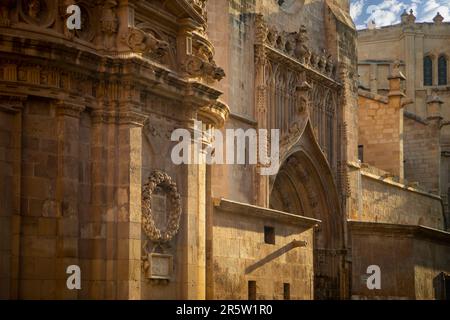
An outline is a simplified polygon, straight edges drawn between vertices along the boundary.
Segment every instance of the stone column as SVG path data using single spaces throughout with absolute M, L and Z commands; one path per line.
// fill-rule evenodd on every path
M 426 184 L 430 192 L 440 195 L 441 187 L 440 177 L 441 165 L 441 143 L 440 134 L 442 119 L 443 121 L 441 110 L 443 102 L 440 97 L 436 95 L 432 95 L 427 100 L 427 120 L 429 123 L 428 128 L 429 132 L 428 137 L 430 137 L 425 150 L 424 151 L 430 159 L 428 176 Z
M 182 293 L 181 298 L 189 300 L 202 300 L 206 298 L 206 201 L 206 166 L 203 161 L 198 164 L 193 164 L 185 165 L 184 171 L 185 177 L 185 187 L 183 201 L 183 211 L 181 223 L 181 253 L 183 258 Z M 196 136 L 195 131 L 199 134 L 198 130 L 202 128 L 194 128 L 194 137 Z M 195 138 L 192 142 L 192 149 L 194 149 L 194 144 L 196 143 Z
M 78 251 L 79 219 L 78 201 L 79 167 L 79 131 L 80 113 L 85 109 L 81 103 L 77 104 L 65 101 L 60 101 L 56 103 L 57 147 L 57 164 L 56 191 L 55 198 L 57 206 L 57 233 L 56 246 L 57 282 L 56 295 L 58 299 L 74 299 L 78 298 L 78 290 L 68 290 L 66 283 L 67 277 L 66 270 L 68 266 L 73 265 L 79 266 Z
M 405 76 L 400 71 L 398 61 L 394 65 L 392 73 L 389 78 L 389 84 L 390 90 L 388 96 L 388 109 L 393 110 L 391 115 L 394 124 L 392 138 L 393 143 L 385 146 L 390 146 L 390 150 L 386 150 L 386 152 L 390 152 L 393 160 L 390 172 L 402 179 L 404 178 L 404 167 L 403 136 L 403 105 L 402 101 L 405 97 L 402 88 L 402 81 L 406 80 Z
M 406 95 L 411 98 L 415 97 L 415 80 L 416 76 L 415 71 L 416 71 L 415 48 L 415 34 L 411 31 L 407 31 L 404 35 L 404 41 L 405 45 L 404 50 L 405 54 L 406 74 L 407 81 L 406 82 Z
M 109 159 L 106 152 L 107 148 L 106 131 L 102 111 L 96 110 L 91 113 L 90 144 L 90 155 L 89 160 L 91 165 L 90 172 L 90 185 L 84 185 L 83 188 L 90 188 L 83 191 L 89 201 L 88 210 L 80 212 L 80 224 L 79 257 L 82 270 L 82 290 L 80 294 L 80 298 L 85 299 L 113 299 L 115 296 L 115 287 L 110 280 L 112 269 L 112 257 L 115 251 L 113 246 L 107 247 L 108 240 L 112 239 L 113 235 L 107 234 L 108 219 L 106 201 L 106 179 L 108 175 L 106 159 Z
M 117 226 L 117 258 L 116 262 L 117 286 L 117 294 L 116 299 L 141 299 L 141 290 L 140 286 L 141 278 L 141 192 L 142 186 L 141 177 L 142 161 L 141 157 L 142 151 L 142 128 L 146 117 L 134 111 L 126 111 L 119 114 L 120 119 L 117 125 L 118 131 L 118 144 L 115 149 L 116 155 L 115 169 L 117 172 L 117 182 L 114 188 L 114 201 L 116 208 L 114 215 Z M 123 108 L 129 110 L 131 108 Z
M 20 239 L 21 231 L 21 178 L 22 156 L 22 131 L 23 103 L 26 99 L 26 96 L 0 96 L 0 178 L 2 182 L 0 185 L 0 202 L 2 205 L 0 211 L 0 241 L 3 243 L 0 246 L 0 278 L 0 299 L 17 299 L 19 292 Z
M 262 15 L 257 15 L 255 23 L 257 31 L 257 41 L 259 42 L 256 47 L 255 62 L 255 110 L 254 112 L 256 120 L 258 124 L 258 129 L 267 129 L 270 133 L 269 114 L 268 105 L 270 104 L 268 100 L 268 88 L 266 84 L 268 75 L 266 70 L 267 60 L 265 47 L 263 45 L 268 32 L 268 29 L 265 23 Z M 257 167 L 255 181 L 255 189 L 257 193 L 256 202 L 257 205 L 263 207 L 269 207 L 269 200 L 270 196 L 269 185 L 269 177 L 261 175 L 262 164 L 258 164 Z M 267 155 L 268 144 L 265 145 L 266 149 L 262 152 Z

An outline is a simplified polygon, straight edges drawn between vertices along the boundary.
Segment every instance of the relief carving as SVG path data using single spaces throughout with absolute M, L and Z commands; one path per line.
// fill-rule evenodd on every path
M 212 81 L 216 80 L 219 81 L 225 77 L 225 73 L 223 69 L 217 66 L 214 61 L 208 61 L 204 60 L 197 56 L 192 55 L 188 55 L 186 60 L 183 65 L 183 69 L 189 76 L 194 77 L 206 78 L 207 80 Z
M 11 10 L 14 6 L 16 4 L 16 0 L 2 0 L 0 4 L 0 26 L 9 27 L 11 22 L 9 16 Z
M 22 20 L 29 24 L 37 25 L 45 28 L 49 27 L 54 23 L 55 19 L 55 14 L 54 1 L 46 0 L 19 0 L 19 14 Z
M 181 207 L 181 197 L 177 189 L 176 183 L 172 181 L 171 177 L 167 173 L 157 170 L 152 172 L 147 182 L 144 186 L 142 194 L 142 223 L 144 232 L 151 241 L 159 243 L 165 243 L 170 241 L 178 233 L 182 208 Z M 156 214 L 166 216 L 162 218 L 158 218 L 166 221 L 164 230 L 158 228 Z M 165 205 L 155 207 L 156 204 L 160 205 L 164 203 Z M 152 198 L 155 194 L 159 199 Z M 166 197 L 164 201 L 158 201 L 165 197 Z
M 273 27 L 268 27 L 261 14 L 255 18 L 255 33 L 256 43 L 260 45 L 271 47 L 295 59 L 305 66 L 313 69 L 328 77 L 334 78 L 336 74 L 336 69 L 334 61 L 331 56 L 325 52 L 319 53 L 314 53 L 308 45 L 309 36 L 308 36 L 306 27 L 302 25 L 298 32 L 281 32 Z M 255 54 L 257 61 L 262 56 L 261 50 L 257 50 Z
M 103 34 L 104 45 L 107 49 L 111 49 L 114 45 L 114 36 L 117 32 L 118 26 L 118 19 L 115 11 L 118 4 L 116 0 L 106 0 L 101 9 L 101 16 L 100 20 L 101 30 Z
M 129 27 L 128 32 L 123 39 L 125 43 L 129 46 L 132 51 L 139 53 L 144 53 L 149 54 L 157 59 L 161 58 L 167 54 L 169 50 L 169 45 L 167 42 L 157 39 L 152 33 L 146 32 L 137 28 Z

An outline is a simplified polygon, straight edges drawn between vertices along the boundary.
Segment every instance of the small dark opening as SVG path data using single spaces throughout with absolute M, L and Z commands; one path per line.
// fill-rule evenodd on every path
M 364 147 L 363 145 L 359 145 L 358 148 L 358 158 L 363 164 L 364 160 Z
M 248 281 L 248 300 L 256 300 L 256 281 Z
M 284 283 L 283 286 L 283 290 L 284 300 L 290 300 L 290 284 L 288 283 Z
M 266 244 L 270 244 L 274 245 L 275 243 L 275 230 L 273 227 L 265 226 L 264 229 L 264 240 Z

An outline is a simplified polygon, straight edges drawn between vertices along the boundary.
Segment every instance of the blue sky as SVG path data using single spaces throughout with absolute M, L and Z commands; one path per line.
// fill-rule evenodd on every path
M 374 19 L 377 26 L 383 26 L 400 23 L 400 16 L 406 8 L 409 13 L 409 9 L 413 9 L 418 22 L 431 22 L 438 11 L 444 18 L 444 22 L 450 22 L 450 0 L 367 0 L 351 0 L 351 15 L 358 29 L 366 28 L 369 21 Z

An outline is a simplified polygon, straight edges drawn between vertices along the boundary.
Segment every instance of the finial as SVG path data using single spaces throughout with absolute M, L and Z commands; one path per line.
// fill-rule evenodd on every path
M 437 24 L 439 24 L 443 22 L 444 18 L 438 11 L 436 15 L 433 19 L 433 21 Z

